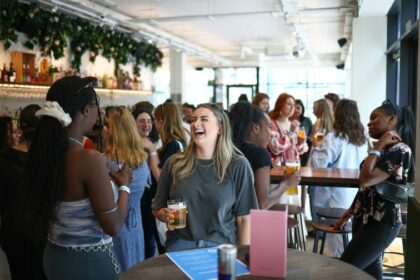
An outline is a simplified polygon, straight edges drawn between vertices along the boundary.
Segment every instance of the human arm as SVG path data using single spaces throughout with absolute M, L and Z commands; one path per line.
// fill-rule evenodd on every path
M 373 153 L 369 153 L 362 166 L 360 172 L 359 179 L 361 186 L 371 186 L 386 180 L 390 175 L 390 174 L 379 168 L 377 166 L 379 159 L 378 155 Z M 401 139 L 398 134 L 394 131 L 388 131 L 378 140 L 373 149 L 383 153 L 386 147 L 401 141 Z
M 148 153 L 149 157 L 148 162 L 151 173 L 157 182 L 159 181 L 160 173 L 159 163 L 160 163 L 157 151 L 155 146 L 149 139 L 145 138 L 144 139 L 144 145 L 145 149 Z
M 169 199 L 169 187 L 171 180 L 169 162 L 167 162 L 163 167 L 161 174 L 161 178 L 158 184 L 156 193 L 154 198 L 153 198 L 151 207 L 153 216 L 164 223 L 169 223 L 174 221 L 170 220 L 174 217 L 170 212 L 169 208 L 166 207 L 167 203 Z
M 335 223 L 331 225 L 331 228 L 335 230 L 342 230 L 343 228 L 347 223 L 350 218 L 351 218 L 352 214 L 352 210 L 351 208 L 347 210 Z
M 238 216 L 236 218 L 237 229 L 238 235 L 238 243 L 241 245 L 249 245 L 250 243 L 250 230 L 251 218 L 249 213 L 248 215 Z
M 289 174 L 285 174 L 284 178 L 277 188 L 270 190 L 270 173 L 271 167 L 265 165 L 264 167 L 257 169 L 254 174 L 255 178 L 255 187 L 258 203 L 260 209 L 268 209 L 275 204 L 276 204 L 281 196 L 288 187 L 294 185 L 299 185 L 300 177 L 298 173 Z
M 116 204 L 115 201 L 114 196 L 109 175 L 106 169 L 105 159 L 97 151 L 88 151 L 86 158 L 86 163 L 89 168 L 85 168 L 84 177 L 84 183 L 86 187 L 93 211 L 94 211 L 100 225 L 104 232 L 112 236 L 117 235 L 127 216 L 128 208 L 128 200 L 129 194 L 124 191 L 119 191 L 119 197 Z M 122 185 L 129 185 L 131 176 L 130 168 L 125 164 L 123 169 L 114 175 L 117 184 Z

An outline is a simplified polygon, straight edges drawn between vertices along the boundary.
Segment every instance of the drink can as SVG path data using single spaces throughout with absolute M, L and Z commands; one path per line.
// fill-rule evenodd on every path
M 218 280 L 235 280 L 236 278 L 236 264 L 237 252 L 237 248 L 235 245 L 227 244 L 223 244 L 218 247 Z

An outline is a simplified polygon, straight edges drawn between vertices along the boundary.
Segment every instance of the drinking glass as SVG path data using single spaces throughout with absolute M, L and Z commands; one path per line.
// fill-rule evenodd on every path
M 325 129 L 323 128 L 319 128 L 316 132 L 315 137 L 317 142 L 322 142 L 324 141 L 325 133 Z
M 174 229 L 181 229 L 186 227 L 187 217 L 187 207 L 185 202 L 181 199 L 173 199 L 167 201 L 167 205 L 170 210 L 170 213 L 174 216 L 172 220 L 173 220 L 173 223 L 169 223 L 167 224 L 169 229 L 173 230 Z
M 300 169 L 300 161 L 296 160 L 290 160 L 286 161 L 286 174 L 292 174 L 298 172 Z M 292 185 L 291 187 L 290 185 L 286 191 L 286 193 L 289 195 L 297 195 L 298 193 L 297 185 Z
M 305 142 L 306 138 L 306 132 L 303 126 L 300 126 L 297 132 L 298 144 L 301 144 Z

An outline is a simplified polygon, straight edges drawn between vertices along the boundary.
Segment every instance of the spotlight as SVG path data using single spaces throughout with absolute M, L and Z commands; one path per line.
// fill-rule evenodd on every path
M 343 63 L 339 64 L 337 64 L 336 67 L 338 70 L 343 70 L 345 66 L 345 64 Z
M 338 42 L 337 40 L 339 47 L 340 45 L 340 48 L 344 47 L 346 45 L 347 41 L 347 39 L 343 37 L 343 38 L 338 39 Z

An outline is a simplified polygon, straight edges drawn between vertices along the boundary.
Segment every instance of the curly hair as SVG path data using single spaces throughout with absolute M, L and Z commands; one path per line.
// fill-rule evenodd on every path
M 355 101 L 347 99 L 341 99 L 337 104 L 335 112 L 335 117 L 334 121 L 333 128 L 337 137 L 347 137 L 349 142 L 350 143 L 359 146 L 361 146 L 366 143 L 366 137 L 364 127 L 360 120 L 360 117 L 357 104 Z

